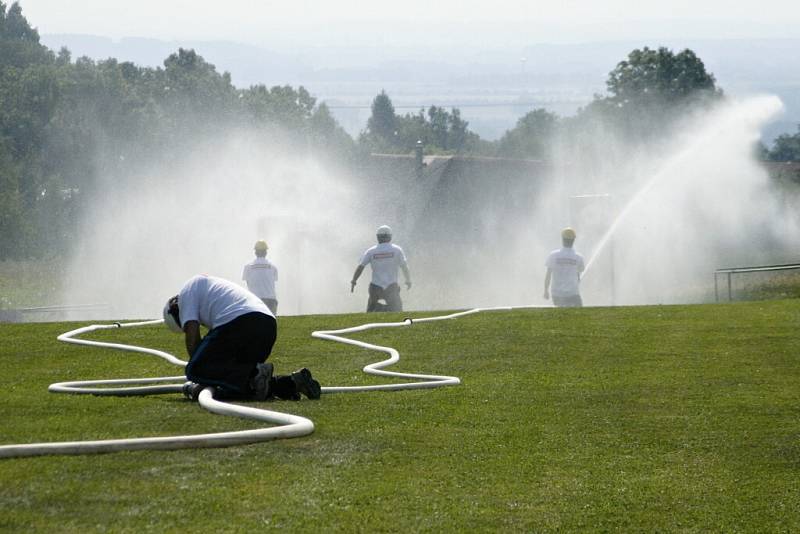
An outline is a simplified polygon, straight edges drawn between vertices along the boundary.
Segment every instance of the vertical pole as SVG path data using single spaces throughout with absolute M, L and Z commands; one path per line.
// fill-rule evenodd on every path
M 714 274 L 715 298 L 715 302 L 719 304 L 718 284 L 718 274 L 716 271 Z
M 415 170 L 417 178 L 420 179 L 423 177 L 424 166 L 425 168 L 424 161 L 423 144 L 421 139 L 416 142 L 415 147 Z
M 614 236 L 611 236 L 609 240 L 609 247 L 610 269 L 611 296 L 611 305 L 615 306 L 616 304 L 615 265 L 615 261 Z
M 609 248 L 611 296 L 611 305 L 616 307 L 616 283 L 615 260 L 615 236 L 610 236 L 608 244 Z M 612 196 L 606 194 L 604 197 L 605 203 L 605 217 L 608 227 L 603 232 L 603 233 L 609 229 L 613 223 L 612 215 L 613 216 Z
M 732 273 L 728 271 L 727 275 L 728 291 L 728 301 L 730 302 L 732 301 L 731 282 L 731 277 Z

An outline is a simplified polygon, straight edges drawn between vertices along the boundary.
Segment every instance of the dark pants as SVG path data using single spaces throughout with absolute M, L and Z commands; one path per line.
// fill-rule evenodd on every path
M 554 295 L 553 297 L 553 304 L 558 307 L 582 307 L 582 300 L 580 296 L 581 295 L 565 296 L 558 297 Z
M 374 284 L 369 284 L 369 296 L 367 308 L 367 312 L 388 311 L 402 311 L 402 301 L 399 294 L 401 289 L 397 283 L 389 285 L 386 289 Z M 380 298 L 385 300 L 386 304 L 379 303 Z
M 253 312 L 241 316 L 230 322 L 209 331 L 195 351 L 185 369 L 187 379 L 197 383 L 216 387 L 220 398 L 249 398 L 252 394 L 251 379 L 256 373 L 256 364 L 264 362 L 270 354 L 277 335 L 277 322 L 273 317 L 259 312 Z M 293 398 L 297 396 L 296 386 L 290 376 L 277 376 L 270 381 L 270 392 L 281 398 Z

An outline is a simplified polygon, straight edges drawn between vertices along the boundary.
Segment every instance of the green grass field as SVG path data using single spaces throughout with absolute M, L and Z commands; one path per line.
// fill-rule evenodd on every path
M 367 532 L 575 531 L 790 532 L 800 530 L 800 300 L 711 305 L 529 310 L 481 313 L 459 319 L 363 333 L 353 337 L 399 348 L 402 361 L 393 370 L 460 376 L 461 386 L 427 390 L 322 395 L 322 400 L 263 404 L 313 419 L 317 431 L 308 437 L 230 448 L 11 459 L 0 460 L 0 532 L 151 532 L 206 531 Z M 177 369 L 155 357 L 58 343 L 55 336 L 77 325 L 48 323 L 0 325 L 0 444 L 168 435 L 254 428 L 259 423 L 214 415 L 176 395 L 124 398 L 48 394 L 46 386 L 55 381 L 173 375 Z M 281 317 L 279 340 L 272 358 L 278 372 L 308 365 L 324 385 L 357 385 L 387 381 L 360 373 L 360 367 L 383 357 L 376 353 L 310 338 L 311 331 L 403 318 L 397 314 Z M 182 354 L 182 339 L 158 327 L 97 332 L 91 338 L 143 345 Z

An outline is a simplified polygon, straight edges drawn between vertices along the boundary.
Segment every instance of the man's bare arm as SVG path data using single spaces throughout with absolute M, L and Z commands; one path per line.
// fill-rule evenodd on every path
M 355 271 L 351 280 L 351 293 L 353 292 L 357 281 L 364 269 L 364 266 L 359 264 L 355 270 Z
M 201 341 L 199 321 L 189 321 L 184 325 L 185 341 L 186 349 L 189 356 L 191 358 L 199 345 Z
M 551 278 L 551 272 L 552 272 L 550 268 L 547 268 L 546 275 L 544 283 L 544 295 L 543 295 L 545 299 L 549 299 L 550 297 L 549 293 L 549 289 Z
M 407 265 L 401 265 L 402 270 L 405 278 L 405 284 L 410 291 L 411 285 L 412 287 L 410 273 L 408 268 Z

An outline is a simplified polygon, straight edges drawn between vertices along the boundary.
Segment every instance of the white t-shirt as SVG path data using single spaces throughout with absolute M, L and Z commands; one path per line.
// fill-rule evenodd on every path
M 246 283 L 249 290 L 261 299 L 277 299 L 276 295 L 275 284 L 278 279 L 278 271 L 276 267 L 264 257 L 256 257 L 253 261 L 245 265 L 243 271 L 242 278 Z
M 567 297 L 579 295 L 579 274 L 583 272 L 585 268 L 584 259 L 582 255 L 576 252 L 570 247 L 565 247 L 553 251 L 549 254 L 545 266 L 552 270 L 551 281 L 551 295 L 559 297 Z
M 398 282 L 398 267 L 408 265 L 402 248 L 389 242 L 377 244 L 364 252 L 359 263 L 362 266 L 371 265 L 372 273 L 372 284 L 385 288 Z
M 236 284 L 220 278 L 203 275 L 197 275 L 188 280 L 181 289 L 178 298 L 178 302 L 181 325 L 185 325 L 189 321 L 195 320 L 210 329 L 218 327 L 227 323 L 242 315 L 253 312 L 258 312 L 275 317 L 269 309 L 256 295 Z

